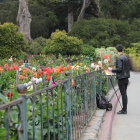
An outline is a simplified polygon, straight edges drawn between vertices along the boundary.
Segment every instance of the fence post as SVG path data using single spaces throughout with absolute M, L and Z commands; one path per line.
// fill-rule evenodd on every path
M 71 110 L 71 82 L 70 84 L 71 81 L 69 75 L 70 77 L 70 74 L 67 70 L 65 74 L 66 75 L 66 79 L 68 79 L 67 83 L 65 84 L 66 88 L 66 96 L 67 110 L 67 121 L 68 135 L 68 140 L 72 140 L 72 125 Z
M 109 91 L 110 85 L 109 80 L 110 82 L 109 77 L 109 75 L 106 75 L 107 81 L 107 94 Z
M 19 72 L 20 71 L 16 70 L 16 87 L 18 85 L 19 79 Z
M 21 140 L 28 140 L 28 129 L 27 125 L 28 127 L 27 118 L 27 100 L 25 92 L 26 94 L 27 90 L 27 87 L 23 84 L 21 84 L 17 86 L 17 90 L 19 93 L 19 98 L 22 98 L 23 100 L 22 104 L 19 106 L 20 110 L 19 117 L 20 123 L 19 121 L 18 135 L 18 139 Z
M 84 96 L 85 110 L 85 123 L 87 126 L 88 118 L 88 107 L 87 94 L 87 74 L 86 73 L 82 76 L 84 76 Z
M 97 106 L 96 101 L 96 72 L 94 71 L 93 86 L 94 98 L 94 108 L 95 110 Z
M 100 80 L 99 89 L 101 95 L 102 93 L 102 69 L 100 69 Z

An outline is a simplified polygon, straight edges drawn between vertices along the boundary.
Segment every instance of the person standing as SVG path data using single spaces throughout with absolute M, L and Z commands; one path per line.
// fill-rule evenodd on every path
M 127 95 L 127 88 L 129 81 L 128 79 L 130 78 L 130 64 L 129 60 L 127 56 L 123 55 L 123 48 L 121 44 L 118 44 L 116 47 L 117 52 L 119 56 L 117 57 L 116 62 L 116 68 L 110 68 L 110 67 L 108 68 L 109 70 L 110 71 L 117 74 L 115 75 L 117 76 L 119 89 L 122 96 L 122 102 L 123 106 L 122 111 L 121 109 L 118 113 L 117 111 L 117 114 L 127 114 L 127 104 L 128 100 Z

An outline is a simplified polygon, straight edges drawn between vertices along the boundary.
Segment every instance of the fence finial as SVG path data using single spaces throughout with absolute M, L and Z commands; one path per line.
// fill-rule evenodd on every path
M 66 71 L 65 74 L 65 76 L 70 76 L 70 72 L 68 71 Z
M 27 89 L 26 85 L 22 84 L 20 84 L 17 86 L 17 90 L 20 94 L 24 95 L 27 91 Z

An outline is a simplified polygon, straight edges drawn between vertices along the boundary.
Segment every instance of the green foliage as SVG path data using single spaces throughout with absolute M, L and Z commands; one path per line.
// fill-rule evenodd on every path
M 11 70 L 9 71 L 4 71 L 4 72 L 0 74 L 0 92 L 1 92 L 6 89 L 10 89 L 11 88 L 11 84 L 14 83 L 15 83 L 16 76 L 15 71 L 16 70 Z
M 21 57 L 19 56 L 23 55 L 23 47 L 25 46 L 25 42 L 23 34 L 19 33 L 17 30 L 17 26 L 11 23 L 5 23 L 2 25 L 0 25 L 0 56 L 1 58 L 5 58 L 9 57 L 10 59 L 11 55 L 13 57 Z
M 37 38 L 33 40 L 31 40 L 25 48 L 24 50 L 29 54 L 32 54 L 37 55 L 41 53 L 44 48 L 46 44 L 46 39 L 42 37 L 38 37 L 40 38 Z
M 132 70 L 136 71 L 140 71 L 140 42 L 136 43 L 132 43 L 131 45 L 132 46 L 124 50 L 125 54 L 129 56 L 132 67 Z
M 96 57 L 95 52 L 95 48 L 92 46 L 84 44 L 83 46 L 82 44 L 82 49 L 81 54 L 94 58 L 94 61 Z
M 18 10 L 18 0 L 0 0 L 0 22 L 2 23 L 7 22 L 11 22 L 16 23 L 16 18 Z
M 64 31 L 56 30 L 56 32 L 52 33 L 50 39 L 47 39 L 46 46 L 44 50 L 44 54 L 50 54 L 48 53 L 56 54 L 58 55 L 59 53 L 63 55 L 68 54 L 66 55 L 79 54 L 81 53 L 81 50 L 82 40 L 77 38 L 77 37 L 68 36 L 66 32 Z
M 29 0 L 29 9 L 32 16 L 31 29 L 31 34 L 32 38 L 36 38 L 40 36 L 42 36 L 46 38 L 49 38 L 52 32 L 54 32 L 57 28 L 62 29 L 67 29 L 67 18 L 66 20 L 67 14 L 68 13 L 63 11 L 67 11 L 67 6 L 62 1 L 58 0 Z
M 139 42 L 140 40 L 140 18 L 138 19 L 133 19 L 131 22 L 131 29 L 128 35 L 128 40 L 132 41 L 131 42 L 131 43 L 134 42 L 132 43 L 137 42 Z
M 136 49 L 136 54 L 139 54 L 140 52 L 140 42 L 136 42 L 138 43 L 132 43 L 132 47 Z
M 109 51 L 114 51 L 112 52 L 116 53 L 116 48 L 114 47 L 107 47 L 106 50 Z
M 128 21 L 124 21 L 113 19 L 96 18 L 92 18 L 89 20 L 83 20 L 79 22 L 77 22 L 73 25 L 72 30 L 70 33 L 70 35 L 76 36 L 83 39 L 84 43 L 95 47 L 99 47 L 103 46 L 107 47 L 111 46 L 115 46 L 118 44 L 122 44 L 122 45 L 127 47 L 129 46 L 131 42 L 137 42 L 140 37 L 140 31 L 136 29 L 138 29 L 139 26 L 138 25 L 136 26 L 134 25 L 140 21 L 136 20 L 138 21 L 134 20 L 130 25 Z M 135 28 L 135 30 L 134 31 L 134 26 Z M 132 23 L 132 27 L 131 25 Z
M 9 102 L 8 98 L 0 93 L 0 103 L 5 103 Z
M 125 54 L 130 55 L 139 55 L 140 53 L 140 42 L 136 42 L 138 43 L 131 43 L 131 47 L 127 48 L 124 50 Z
M 106 77 L 104 76 L 102 76 L 102 94 L 106 96 L 108 92 L 108 84 L 106 80 Z
M 140 16 L 140 1 L 138 0 L 125 0 L 127 1 L 121 0 L 103 0 L 101 1 L 100 2 L 100 6 L 102 14 L 103 15 L 106 17 L 121 19 L 135 18 L 139 18 Z
M 76 21 L 77 18 L 80 12 L 83 0 L 29 0 L 29 5 L 28 3 L 30 13 L 31 13 L 32 18 L 31 27 L 31 34 L 32 38 L 36 38 L 40 36 L 42 36 L 46 38 L 50 37 L 51 33 L 57 29 L 66 30 L 67 30 L 67 17 L 68 13 L 63 11 L 68 11 L 68 8 L 74 12 L 74 20 Z M 140 18 L 140 1 L 138 0 L 101 0 L 103 1 L 99 1 L 100 7 L 100 16 L 104 17 L 120 19 L 127 19 L 131 21 L 135 18 Z M 0 0 L 0 22 L 2 23 L 7 22 L 11 22 L 16 23 L 16 19 L 18 10 L 18 4 L 19 4 L 18 0 Z M 97 17 L 98 10 L 97 9 L 95 2 L 92 0 L 91 3 L 87 9 L 86 9 L 84 18 L 89 20 L 89 17 Z M 128 36 L 132 39 L 133 39 L 135 33 L 136 38 L 138 39 L 139 35 L 137 32 L 133 32 Z M 89 43 L 94 46 L 98 43 L 96 39 L 92 38 Z M 112 40 L 119 41 L 121 37 L 116 34 Z M 106 37 L 107 33 L 103 32 L 102 36 L 100 33 L 100 38 L 102 38 Z M 110 39 L 106 38 L 105 43 L 110 44 Z M 113 30 L 112 26 L 110 26 L 110 30 Z

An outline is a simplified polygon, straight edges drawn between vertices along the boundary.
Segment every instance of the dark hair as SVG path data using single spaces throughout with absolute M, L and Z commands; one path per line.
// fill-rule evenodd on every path
M 116 45 L 116 48 L 118 52 L 122 52 L 123 50 L 123 48 L 121 44 L 117 44 L 119 45 Z

